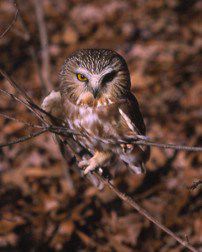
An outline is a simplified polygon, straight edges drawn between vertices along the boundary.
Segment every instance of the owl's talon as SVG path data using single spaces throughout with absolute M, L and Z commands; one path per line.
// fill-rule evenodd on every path
M 84 160 L 80 161 L 78 165 L 79 167 L 84 169 L 83 174 L 85 175 L 94 170 L 97 168 L 98 168 L 98 164 L 96 163 L 94 159 L 89 159 L 91 160 Z M 101 169 L 100 167 L 98 171 L 101 176 L 103 172 L 103 171 L 102 167 Z
M 85 175 L 90 172 L 94 170 L 99 167 L 105 167 L 108 161 L 109 162 L 112 157 L 112 153 L 108 152 L 101 152 L 97 151 L 92 158 L 88 159 L 83 159 L 83 160 L 79 162 L 79 167 L 83 168 L 84 170 L 84 175 Z
M 90 172 L 96 170 L 94 169 L 98 168 L 90 165 L 84 170 L 84 175 L 86 175 Z
M 78 165 L 80 168 L 84 168 L 89 165 L 89 160 L 83 160 L 79 162 Z
M 85 175 L 90 172 L 96 169 L 97 167 L 98 169 L 99 164 L 96 162 L 94 158 L 91 158 L 88 163 L 88 165 L 84 171 L 84 175 Z
M 88 160 L 87 159 L 85 160 L 80 161 L 78 165 L 79 167 L 84 169 L 84 175 L 85 175 L 94 170 L 99 167 L 98 166 L 98 165 L 96 161 L 92 158 Z

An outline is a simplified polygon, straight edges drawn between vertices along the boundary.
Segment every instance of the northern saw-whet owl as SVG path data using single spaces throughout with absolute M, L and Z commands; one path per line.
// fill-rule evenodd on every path
M 62 68 L 60 75 L 61 80 L 60 91 L 63 114 L 65 120 L 71 129 L 80 134 L 74 136 L 75 140 L 92 153 L 93 157 L 87 160 L 83 160 L 78 165 L 84 169 L 85 174 L 99 167 L 105 167 L 110 161 L 115 156 L 122 160 L 131 170 L 138 174 L 145 172 L 144 164 L 149 158 L 150 149 L 148 147 L 132 144 L 135 140 L 145 138 L 146 130 L 137 100 L 130 90 L 131 84 L 129 71 L 126 63 L 122 56 L 112 50 L 104 49 L 83 49 L 75 52 L 67 58 Z

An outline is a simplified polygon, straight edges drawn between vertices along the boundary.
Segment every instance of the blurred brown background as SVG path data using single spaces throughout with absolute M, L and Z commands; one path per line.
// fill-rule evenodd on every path
M 57 89 L 59 69 L 67 56 L 76 49 L 94 47 L 111 48 L 123 55 L 128 63 L 131 74 L 133 90 L 137 97 L 148 128 L 148 135 L 160 142 L 170 142 L 192 146 L 200 146 L 201 134 L 200 120 L 202 113 L 201 107 L 200 50 L 201 21 L 199 17 L 202 9 L 202 2 L 195 0 L 164 0 L 131 0 L 127 1 L 109 0 L 105 1 L 45 0 L 39 2 L 43 8 L 48 35 L 50 58 L 50 77 L 52 85 Z M 176 252 L 185 250 L 170 237 L 166 235 L 128 206 L 123 203 L 108 189 L 100 192 L 86 181 L 70 170 L 66 175 L 64 162 L 50 133 L 46 133 L 32 140 L 0 150 L 0 251 L 146 251 Z M 189 242 L 199 249 L 202 242 L 202 223 L 200 186 L 193 191 L 187 188 L 193 181 L 201 179 L 202 173 L 200 163 L 202 158 L 196 153 L 180 152 L 152 148 L 151 158 L 147 165 L 148 171 L 145 176 L 139 177 L 130 173 L 124 169 L 120 171 L 115 180 L 116 184 L 121 190 L 129 193 L 153 215 L 168 227 L 183 237 L 188 236 Z M 9 32 L 0 39 L 0 66 L 7 70 L 28 92 L 39 105 L 45 95 L 44 88 L 41 84 L 37 70 L 30 54 L 30 48 L 34 46 L 37 52 L 36 56 L 41 63 L 42 52 L 36 13 L 36 0 L 22 1 L 17 2 L 32 38 L 28 40 L 19 18 Z M 16 121 L 10 121 L 0 117 L 0 142 L 4 142 L 27 134 L 33 130 Z M 27 121 L 35 122 L 34 116 L 23 106 L 0 93 L 0 111 Z M 13 1 L 0 0 L 0 34 L 4 31 L 15 15 Z M 0 76 L 0 88 L 16 93 L 1 76 Z

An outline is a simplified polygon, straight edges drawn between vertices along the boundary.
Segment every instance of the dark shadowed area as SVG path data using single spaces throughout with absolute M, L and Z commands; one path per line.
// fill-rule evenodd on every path
M 20 12 L 15 22 L 16 11 L 13 1 L 0 0 L 0 33 L 2 35 L 13 19 L 13 25 L 0 40 L 0 67 L 4 69 L 23 87 L 39 106 L 47 93 L 46 89 L 58 89 L 59 81 L 58 75 L 65 58 L 72 52 L 80 48 L 109 48 L 118 52 L 126 59 L 130 70 L 133 90 L 139 102 L 147 127 L 148 136 L 159 142 L 182 144 L 190 146 L 200 146 L 202 138 L 201 118 L 202 112 L 201 60 L 200 56 L 202 23 L 199 18 L 202 10 L 202 1 L 158 0 L 130 0 L 126 1 L 112 0 L 95 1 L 65 0 L 56 1 L 52 0 L 40 0 L 17 1 Z M 164 233 L 119 199 L 107 188 L 100 192 L 71 169 L 72 162 L 66 163 L 62 158 L 52 133 L 45 133 L 29 141 L 0 149 L 0 251 L 67 251 L 170 252 L 187 251 L 172 238 Z M 202 246 L 202 222 L 201 185 L 192 190 L 188 188 L 193 182 L 202 179 L 202 156 L 198 153 L 151 148 L 151 157 L 147 165 L 147 174 L 139 176 L 131 173 L 124 166 L 117 172 L 114 184 L 122 191 L 130 194 L 142 206 L 165 225 L 199 250 Z M 38 119 L 21 104 L 0 93 L 0 112 L 28 122 L 36 123 Z M 19 122 L 0 117 L 0 143 L 21 137 L 36 130 Z M 1 75 L 0 75 L 0 88 L 18 94 Z M 39 62 L 45 84 L 41 82 L 36 63 L 32 60 L 33 48 Z M 41 14 L 44 18 L 48 36 L 48 47 L 42 45 L 46 41 Z M 48 61 L 47 48 L 49 52 L 50 66 L 40 63 Z M 28 31 L 23 26 L 24 21 Z

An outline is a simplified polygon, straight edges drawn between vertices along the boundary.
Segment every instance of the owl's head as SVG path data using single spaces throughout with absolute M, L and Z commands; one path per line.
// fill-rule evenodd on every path
M 76 104 L 81 105 L 93 105 L 97 101 L 105 101 L 108 99 L 114 100 L 124 98 L 127 94 L 130 89 L 130 77 L 128 68 L 126 63 L 124 59 L 117 53 L 111 50 L 105 49 L 83 49 L 77 51 L 68 57 L 63 66 L 60 74 L 61 80 L 60 90 L 62 95 L 63 99 L 68 99 Z

